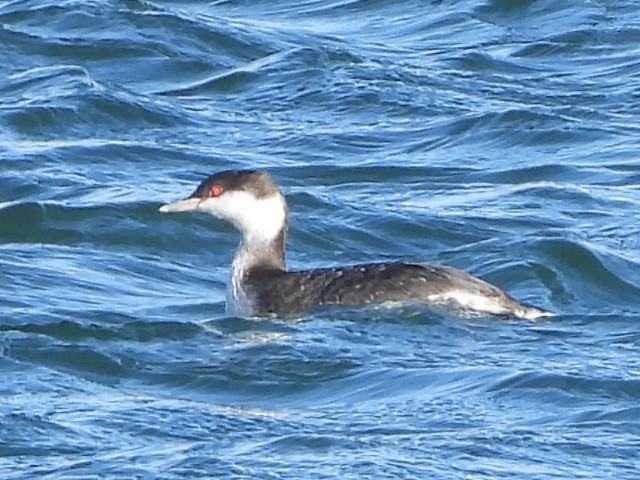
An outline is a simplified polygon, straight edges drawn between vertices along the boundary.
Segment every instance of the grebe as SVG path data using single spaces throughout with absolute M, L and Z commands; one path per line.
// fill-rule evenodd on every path
M 287 203 L 279 188 L 267 173 L 253 170 L 222 171 L 206 178 L 188 198 L 161 206 L 160 212 L 177 212 L 196 211 L 208 213 L 233 224 L 243 235 L 231 266 L 231 277 L 227 289 L 227 312 L 231 315 L 242 317 L 273 314 L 284 315 L 299 313 L 322 305 L 345 305 L 352 306 L 392 302 L 419 303 L 475 315 L 488 315 L 532 319 L 553 315 L 552 313 L 517 301 L 493 285 L 451 267 L 406 263 L 377 263 L 294 271 L 287 271 L 285 264 L 285 241 L 287 230 Z

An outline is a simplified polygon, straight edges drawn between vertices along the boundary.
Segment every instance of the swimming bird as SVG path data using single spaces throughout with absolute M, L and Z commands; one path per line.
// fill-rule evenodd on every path
M 415 303 L 476 315 L 492 315 L 513 318 L 533 319 L 552 315 L 552 313 L 517 301 L 497 287 L 454 268 L 420 263 L 374 263 L 346 266 L 288 271 L 285 262 L 285 243 L 288 225 L 288 208 L 284 195 L 268 173 L 252 170 L 229 170 L 212 175 L 205 179 L 188 198 L 161 206 L 160 212 L 180 212 L 197 211 L 207 213 L 229 222 L 239 230 L 242 237 L 232 262 L 230 280 L 227 287 L 227 312 L 231 315 L 242 317 L 297 314 L 324 305 L 338 305 L 355 306 L 370 304 Z

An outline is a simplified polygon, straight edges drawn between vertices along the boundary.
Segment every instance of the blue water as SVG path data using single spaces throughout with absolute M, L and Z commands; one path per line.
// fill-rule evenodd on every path
M 635 1 L 361 1 L 189 2 L 86 0 L 55 2 L 1 1 L 0 7 L 0 479 L 181 478 L 340 479 L 387 478 L 458 479 L 640 478 L 640 12 Z M 299 268 L 385 260 L 424 261 L 455 266 L 493 282 L 519 299 L 559 313 L 540 322 L 452 317 L 420 308 L 325 309 L 297 319 L 242 320 L 224 315 L 225 283 L 238 236 L 229 225 L 199 214 L 162 215 L 157 206 L 190 194 L 204 176 L 228 168 L 266 168 L 281 185 L 290 203 L 289 266 Z

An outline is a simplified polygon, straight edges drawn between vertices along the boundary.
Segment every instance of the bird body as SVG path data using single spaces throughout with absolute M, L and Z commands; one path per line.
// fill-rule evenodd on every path
M 285 315 L 300 313 L 322 305 L 341 305 L 356 306 L 370 304 L 401 303 L 417 303 L 480 315 L 497 315 L 506 317 L 531 319 L 552 315 L 546 311 L 517 301 L 498 288 L 482 280 L 450 267 L 411 263 L 378 263 L 294 271 L 287 271 L 285 261 L 285 244 L 287 229 L 287 206 L 285 198 L 278 187 L 267 173 L 250 170 L 223 171 L 205 179 L 190 197 L 162 206 L 159 211 L 166 212 L 198 211 L 208 213 L 232 223 L 243 235 L 231 266 L 231 278 L 227 288 L 227 310 L 230 314 L 243 317 L 268 314 Z

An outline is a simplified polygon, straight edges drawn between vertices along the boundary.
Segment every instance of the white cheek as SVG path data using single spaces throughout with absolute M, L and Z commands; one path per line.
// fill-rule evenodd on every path
M 280 231 L 286 219 L 286 207 L 282 195 L 278 194 L 268 197 L 257 199 L 252 194 L 242 191 L 230 191 L 219 197 L 207 199 L 201 202 L 198 209 L 204 212 L 212 214 L 230 222 L 244 234 L 254 237 L 262 237 L 268 239 L 274 238 Z

